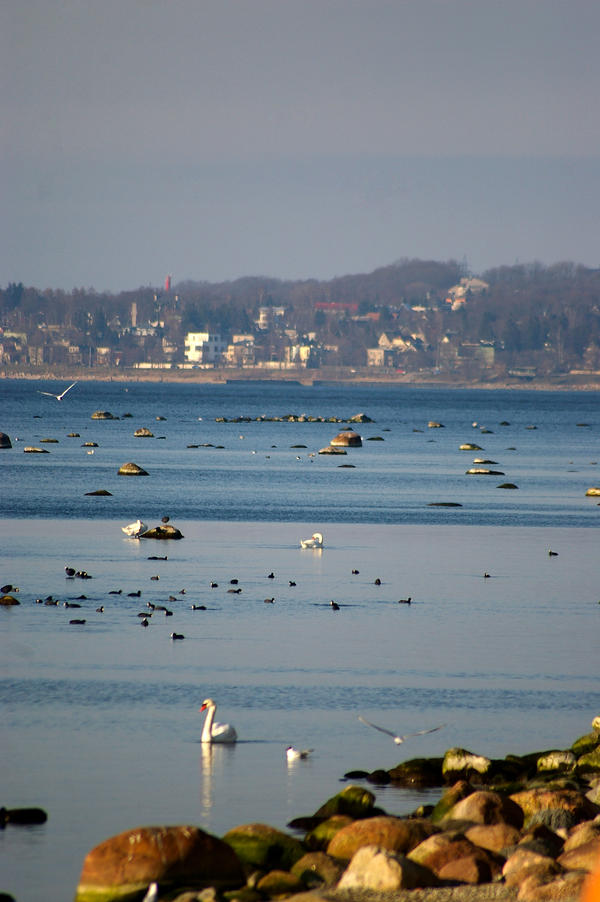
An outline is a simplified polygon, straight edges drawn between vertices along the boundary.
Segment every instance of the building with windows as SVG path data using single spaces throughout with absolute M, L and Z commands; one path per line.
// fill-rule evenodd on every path
M 194 364 L 216 364 L 221 362 L 223 356 L 227 349 L 227 341 L 218 334 L 206 332 L 188 332 L 185 337 L 184 348 L 184 354 L 186 362 Z

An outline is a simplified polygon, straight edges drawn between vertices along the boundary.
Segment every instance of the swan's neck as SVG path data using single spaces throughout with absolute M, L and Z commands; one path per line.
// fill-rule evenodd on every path
M 206 710 L 206 715 L 201 736 L 201 742 L 212 742 L 212 728 L 216 707 L 208 707 Z

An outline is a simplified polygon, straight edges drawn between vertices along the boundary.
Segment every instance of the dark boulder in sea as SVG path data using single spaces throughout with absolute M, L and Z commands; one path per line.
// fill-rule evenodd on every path
M 13 606 L 20 605 L 20 601 L 13 596 L 14 595 L 7 594 L 0 596 L 0 606 Z
M 0 432 L 0 449 L 8 448 L 12 448 L 12 444 L 10 438 L 6 433 Z
M 159 525 L 146 531 L 140 535 L 140 538 L 157 539 L 181 539 L 184 537 L 180 530 L 170 524 L 166 524 L 162 525 Z

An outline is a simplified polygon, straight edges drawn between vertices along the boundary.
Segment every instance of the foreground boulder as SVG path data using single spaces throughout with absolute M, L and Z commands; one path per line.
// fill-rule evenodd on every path
M 194 826 L 166 826 L 162 827 L 142 827 L 124 832 L 108 839 L 91 850 L 85 858 L 76 893 L 75 902 L 107 902 L 129 898 L 147 889 L 150 883 L 158 882 L 162 890 L 183 884 L 195 888 L 211 887 L 232 888 L 245 884 L 244 868 L 230 845 Z
M 390 816 L 378 816 L 356 821 L 338 831 L 332 839 L 327 849 L 327 854 L 340 860 L 350 860 L 359 849 L 368 846 L 375 846 L 394 852 L 407 853 L 437 830 L 428 821 L 416 819 L 403 819 Z
M 440 882 L 431 871 L 401 855 L 376 846 L 366 846 L 356 852 L 338 884 L 337 889 L 347 891 L 361 889 L 382 892 L 391 892 L 401 890 L 438 886 Z

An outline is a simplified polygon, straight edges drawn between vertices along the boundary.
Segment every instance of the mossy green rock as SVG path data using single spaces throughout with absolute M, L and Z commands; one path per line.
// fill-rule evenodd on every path
M 372 816 L 375 799 L 374 794 L 363 788 L 352 784 L 328 800 L 314 815 L 327 818 L 338 814 L 347 815 L 355 819 Z
M 305 886 L 299 878 L 287 871 L 275 870 L 268 873 L 257 882 L 257 890 L 262 894 L 270 898 L 275 898 L 288 896 L 305 891 Z
M 306 845 L 311 849 L 325 849 L 336 833 L 344 827 L 353 822 L 352 818 L 346 815 L 333 815 L 316 826 L 306 835 L 305 840 Z
M 447 750 L 443 760 L 442 769 L 443 776 L 446 780 L 455 779 L 462 777 L 467 777 L 475 773 L 479 775 L 485 775 L 489 772 L 492 765 L 491 759 L 473 753 L 463 748 L 452 748 Z
M 577 760 L 577 771 L 580 773 L 600 772 L 600 747 L 597 748 L 581 756 Z
M 600 746 L 600 732 L 594 731 L 580 737 L 574 741 L 571 747 L 571 751 L 578 757 L 587 754 Z
M 223 840 L 232 848 L 243 863 L 252 867 L 265 870 L 278 869 L 288 870 L 306 853 L 303 845 L 296 839 L 270 826 L 259 823 L 252 823 L 235 827 L 224 835 Z
M 392 782 L 397 785 L 408 786 L 430 787 L 443 785 L 442 766 L 443 758 L 416 758 L 399 764 L 390 770 L 389 774 Z
M 338 882 L 343 870 L 342 866 L 330 856 L 321 851 L 314 851 L 306 854 L 292 867 L 291 873 L 301 880 L 305 887 L 312 888 L 319 886 L 332 886 Z

